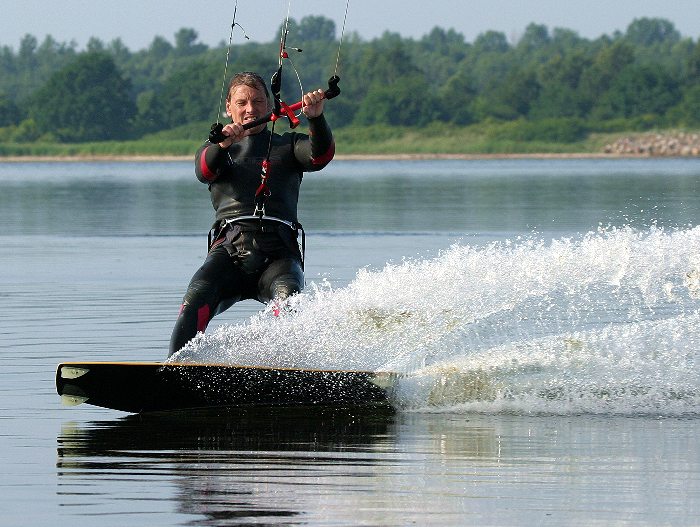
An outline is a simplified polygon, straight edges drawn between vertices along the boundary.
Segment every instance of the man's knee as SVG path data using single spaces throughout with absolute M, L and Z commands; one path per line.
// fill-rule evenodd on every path
M 197 307 L 206 304 L 213 304 L 215 300 L 216 292 L 210 280 L 201 280 L 193 279 L 190 283 L 183 299 L 183 305 Z
M 265 272 L 261 278 L 260 283 L 260 300 L 266 302 L 275 299 L 284 299 L 295 294 L 300 292 L 303 288 L 304 275 L 300 265 L 296 260 L 290 259 L 274 262 Z
M 277 277 L 271 284 L 270 291 L 272 299 L 285 299 L 300 292 L 303 284 L 300 281 L 298 277 L 292 274 L 288 274 Z

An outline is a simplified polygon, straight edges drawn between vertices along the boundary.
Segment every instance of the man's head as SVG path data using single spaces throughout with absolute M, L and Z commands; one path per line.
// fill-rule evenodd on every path
M 264 93 L 267 100 L 269 101 L 270 97 L 266 84 L 262 77 L 256 73 L 245 71 L 244 72 L 240 72 L 233 76 L 229 84 L 226 100 L 230 102 L 231 95 L 234 89 L 242 85 L 257 89 L 261 89 Z
M 264 116 L 270 111 L 271 107 L 269 92 L 264 81 L 258 74 L 250 72 L 242 72 L 235 75 L 230 82 L 226 102 L 226 111 L 234 123 L 244 124 Z M 257 133 L 263 130 L 266 125 L 262 124 L 249 131 L 252 134 Z

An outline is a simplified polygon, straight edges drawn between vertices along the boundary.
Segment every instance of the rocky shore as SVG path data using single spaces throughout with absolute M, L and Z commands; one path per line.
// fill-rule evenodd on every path
M 620 155 L 627 155 L 663 157 L 691 156 L 700 156 L 700 134 L 679 132 L 677 133 L 649 133 L 624 136 L 605 146 L 604 150 L 605 154 Z

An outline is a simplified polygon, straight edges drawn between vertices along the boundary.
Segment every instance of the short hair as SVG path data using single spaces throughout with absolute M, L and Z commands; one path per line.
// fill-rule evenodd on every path
M 246 71 L 240 72 L 234 75 L 229 84 L 226 100 L 230 102 L 231 93 L 234 88 L 243 85 L 256 89 L 260 89 L 262 88 L 269 103 L 270 99 L 270 95 L 265 82 L 259 74 L 253 72 Z

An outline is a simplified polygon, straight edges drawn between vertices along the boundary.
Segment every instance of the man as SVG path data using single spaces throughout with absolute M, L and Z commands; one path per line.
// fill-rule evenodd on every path
M 242 126 L 268 114 L 272 107 L 269 92 L 263 79 L 255 73 L 243 72 L 234 76 L 230 83 L 226 103 L 226 110 L 232 121 L 223 128 L 224 139 L 218 143 L 207 142 L 197 152 L 195 158 L 195 172 L 198 179 L 209 186 L 216 219 L 210 235 L 209 252 L 203 264 L 190 280 L 170 342 L 170 355 L 174 354 L 199 332 L 204 331 L 212 317 L 239 301 L 245 299 L 256 299 L 261 302 L 281 301 L 302 290 L 303 284 L 302 255 L 297 242 L 300 228 L 297 216 L 297 204 L 303 172 L 320 170 L 332 160 L 335 148 L 332 133 L 323 116 L 324 97 L 322 89 L 303 95 L 302 112 L 309 122 L 309 135 L 297 133 L 271 134 L 265 122 L 246 131 Z M 261 167 L 270 149 L 267 185 L 268 193 L 259 193 L 256 209 L 256 192 L 261 185 Z

